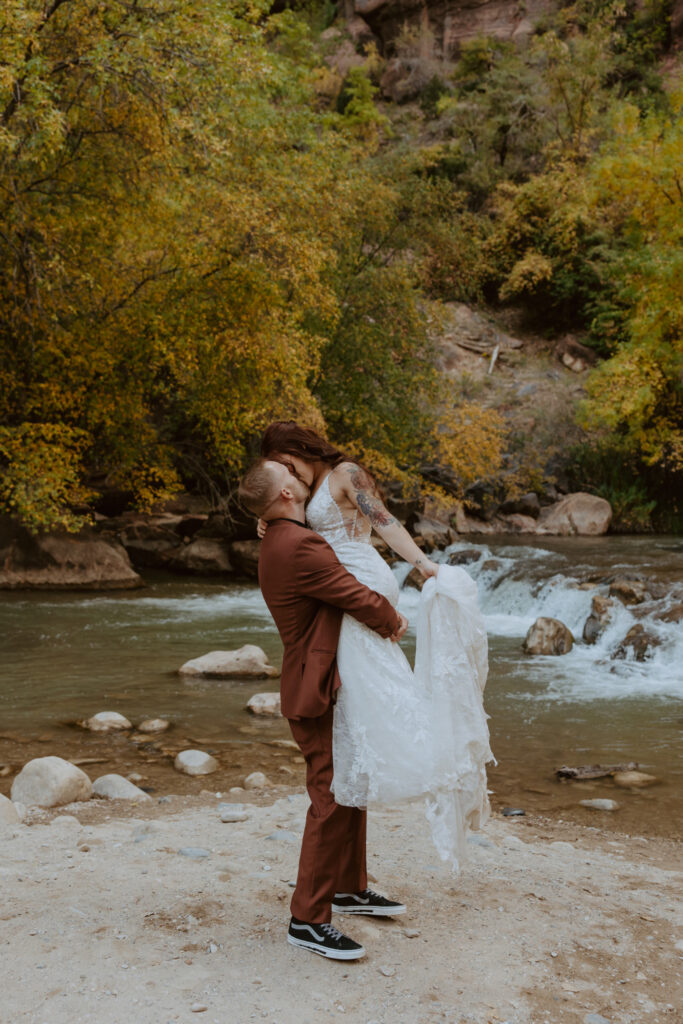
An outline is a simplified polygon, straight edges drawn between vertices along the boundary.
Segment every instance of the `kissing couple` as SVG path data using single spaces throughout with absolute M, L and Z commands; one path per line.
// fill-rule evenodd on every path
M 477 602 L 476 585 L 464 570 L 429 560 L 386 506 L 372 474 L 315 433 L 292 421 L 271 423 L 262 438 L 262 458 L 244 475 L 239 488 L 240 503 L 260 520 L 259 584 L 284 644 L 280 706 L 305 759 L 310 806 L 305 826 L 287 941 L 332 959 L 353 960 L 365 955 L 363 947 L 331 925 L 331 913 L 395 916 L 407 908 L 366 888 L 366 806 L 422 798 L 437 853 L 457 872 L 468 829 L 482 826 L 489 814 L 485 764 L 492 760 L 482 696 L 488 668 L 486 634 Z M 426 581 L 421 595 L 414 671 L 398 644 L 409 623 L 396 609 L 400 590 L 395 576 L 371 542 L 372 529 L 401 557 L 417 568 Z

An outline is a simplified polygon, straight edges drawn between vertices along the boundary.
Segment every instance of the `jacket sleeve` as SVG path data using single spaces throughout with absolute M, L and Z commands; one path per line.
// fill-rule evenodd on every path
M 295 561 L 297 591 L 342 609 L 386 638 L 391 636 L 401 627 L 397 612 L 386 598 L 362 584 L 342 566 L 329 544 L 317 534 L 311 532 L 306 534 L 297 546 Z

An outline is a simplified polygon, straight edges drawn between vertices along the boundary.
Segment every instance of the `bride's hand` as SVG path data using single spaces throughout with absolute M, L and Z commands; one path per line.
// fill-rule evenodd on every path
M 267 527 L 267 522 L 260 518 L 259 517 L 257 524 L 257 532 L 258 538 L 262 540 L 265 535 Z
M 419 559 L 415 562 L 415 566 L 425 580 L 431 577 L 436 578 L 439 568 L 438 564 L 424 557 Z

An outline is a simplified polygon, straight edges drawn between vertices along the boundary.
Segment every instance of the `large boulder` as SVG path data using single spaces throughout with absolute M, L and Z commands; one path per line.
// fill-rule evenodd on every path
M 257 578 L 260 546 L 260 542 L 256 540 L 239 540 L 231 543 L 229 547 L 230 557 L 234 567 L 235 571 L 250 578 Z
M 618 578 L 611 583 L 609 590 L 610 597 L 615 597 L 625 605 L 631 605 L 640 604 L 653 598 L 647 580 L 638 579 Z
M 164 563 L 167 568 L 180 572 L 217 575 L 231 573 L 233 568 L 231 563 L 228 545 L 219 539 L 197 537 L 186 544 L 182 544 L 166 554 L 164 558 Z
M 90 799 L 92 792 L 92 783 L 88 776 L 80 768 L 57 756 L 47 756 L 29 761 L 22 769 L 13 782 L 11 792 L 12 801 L 20 802 L 29 806 L 36 805 L 46 807 L 51 807 Z
M 602 498 L 583 492 L 578 492 L 568 495 L 556 504 L 541 510 L 537 530 L 539 534 L 568 536 L 573 535 L 598 536 L 607 532 L 612 518 L 612 510 L 609 502 Z
M 34 536 L 8 517 L 0 517 L 0 589 L 84 589 L 88 590 L 129 589 L 142 586 L 143 582 L 132 566 L 125 548 L 116 540 L 98 536 L 88 528 L 76 534 L 58 533 Z
M 179 529 L 184 520 L 182 516 L 165 515 L 151 519 L 139 518 L 127 524 L 116 535 L 125 548 L 134 564 L 152 567 L 165 567 L 167 558 L 179 547 Z M 100 528 L 109 532 L 111 525 L 106 523 Z
M 412 528 L 412 532 L 417 539 L 421 537 L 427 550 L 442 549 L 455 540 L 456 535 L 452 528 L 446 523 L 444 523 L 435 518 L 426 516 L 422 516 L 415 523 Z
M 524 641 L 523 648 L 526 653 L 534 655 L 553 655 L 557 656 L 567 654 L 572 649 L 574 640 L 572 633 L 561 621 L 548 617 L 539 617 L 530 628 Z
M 528 492 L 515 499 L 508 499 L 500 506 L 500 512 L 505 515 L 520 515 L 536 519 L 540 515 L 541 507 L 538 495 L 534 492 Z
M 192 659 L 180 667 L 179 673 L 192 676 L 235 677 L 275 677 L 280 675 L 280 671 L 270 664 L 265 652 L 261 648 L 248 644 L 234 651 L 214 651 L 198 658 Z
M 93 794 L 102 798 L 135 801 L 147 801 L 152 800 L 150 796 L 127 779 L 120 775 L 113 773 L 99 777 L 93 784 Z

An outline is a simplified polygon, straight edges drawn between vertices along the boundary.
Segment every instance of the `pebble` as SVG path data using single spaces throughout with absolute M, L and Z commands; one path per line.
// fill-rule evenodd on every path
M 240 794 L 244 792 L 244 787 L 237 786 L 229 788 L 229 793 L 238 794 Z
M 416 938 L 420 936 L 421 932 L 416 929 L 407 928 L 403 930 L 403 935 L 408 938 Z
M 623 788 L 638 788 L 650 785 L 659 781 L 657 777 L 641 772 L 633 770 L 633 771 L 618 772 L 612 777 L 615 784 Z
M 510 817 L 525 816 L 526 811 L 520 808 L 504 807 L 501 812 L 504 817 Z
M 605 811 L 616 811 L 620 806 L 617 801 L 609 799 L 591 799 L 589 800 L 581 800 L 580 805 L 590 809 Z
M 386 977 L 393 977 L 395 974 L 395 968 L 391 967 L 382 966 L 378 968 L 380 974 Z
M 169 796 L 163 796 L 157 799 L 159 804 L 163 804 L 170 803 L 171 801 L 171 797 Z
M 133 772 L 127 775 L 127 779 L 131 782 L 135 784 L 139 784 L 141 782 L 145 780 L 145 776 L 142 775 L 136 772 Z
M 248 820 L 248 813 L 242 809 L 241 805 L 224 805 L 219 808 L 220 812 L 220 820 L 224 823 L 231 823 L 244 821 Z
M 198 1002 L 192 1004 L 190 1008 L 191 1012 L 196 1013 L 206 1012 L 208 1008 L 207 1005 Z
M 584 1016 L 583 1020 L 584 1024 L 610 1024 L 609 1020 L 601 1015 L 596 1013 L 589 1013 Z
M 178 854 L 185 856 L 192 859 L 196 859 L 207 858 L 211 856 L 210 851 L 204 848 L 192 847 L 187 847 L 178 849 Z
M 269 782 L 265 774 L 261 772 L 254 772 L 245 778 L 244 783 L 244 789 L 261 789 L 269 786 Z
M 170 721 L 160 718 L 150 719 L 144 721 L 137 726 L 137 731 L 146 734 L 153 734 L 162 732 L 168 729 L 170 725 Z

